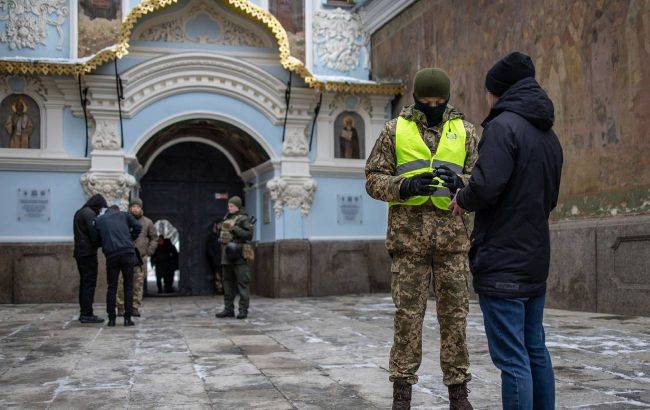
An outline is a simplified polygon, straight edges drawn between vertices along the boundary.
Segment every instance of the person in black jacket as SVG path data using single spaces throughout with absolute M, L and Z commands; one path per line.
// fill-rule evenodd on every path
M 562 148 L 552 128 L 554 121 L 554 105 L 535 79 L 535 69 L 531 57 L 515 51 L 498 62 L 487 72 L 486 83 L 491 110 L 483 124 L 484 130 L 479 147 L 479 156 L 467 186 L 458 192 L 450 207 L 458 215 L 464 210 L 476 212 L 469 256 L 474 288 L 479 296 L 490 353 L 494 364 L 501 370 L 503 407 L 524 409 L 554 409 L 554 376 L 549 354 L 545 344 L 542 322 L 550 255 L 548 217 L 557 204 L 563 159 Z M 444 171 L 447 183 L 454 184 L 457 176 Z
M 104 319 L 93 314 L 93 303 L 98 271 L 98 265 L 97 252 L 99 245 L 99 238 L 94 226 L 95 220 L 102 209 L 108 206 L 103 196 L 99 194 L 94 194 L 75 214 L 73 220 L 74 248 L 73 255 L 76 261 L 80 276 L 79 295 L 80 314 L 78 319 L 82 323 L 102 323 Z
M 95 227 L 100 235 L 102 250 L 106 257 L 108 289 L 106 299 L 108 319 L 108 326 L 115 326 L 116 314 L 116 298 L 119 275 L 122 272 L 124 287 L 124 326 L 134 326 L 131 319 L 132 313 L 133 285 L 133 268 L 138 262 L 135 249 L 135 241 L 139 235 L 142 228 L 140 224 L 130 213 L 120 211 L 116 205 L 111 205 L 103 215 L 99 216 L 95 222 Z

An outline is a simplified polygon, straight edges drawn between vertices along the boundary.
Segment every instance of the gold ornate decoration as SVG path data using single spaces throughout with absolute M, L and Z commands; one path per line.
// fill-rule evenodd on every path
M 100 51 L 91 57 L 78 63 L 70 62 L 25 61 L 15 60 L 0 60 L 0 73 L 13 74 L 73 75 L 90 73 L 99 66 L 111 60 L 125 56 L 129 51 L 129 41 L 133 28 L 139 19 L 148 14 L 175 4 L 179 0 L 141 0 L 139 4 L 132 9 L 123 22 L 115 44 Z M 299 75 L 308 86 L 323 91 L 328 91 L 356 93 L 403 94 L 403 86 L 399 84 L 380 84 L 333 82 L 324 82 L 317 79 L 305 66 L 303 62 L 291 55 L 287 33 L 283 26 L 271 13 L 247 0 L 222 0 L 229 8 L 244 16 L 265 26 L 273 35 L 278 45 L 280 61 L 282 67 Z

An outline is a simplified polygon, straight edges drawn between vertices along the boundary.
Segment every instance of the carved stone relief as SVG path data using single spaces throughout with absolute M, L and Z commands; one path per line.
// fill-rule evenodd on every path
M 136 184 L 135 178 L 131 175 L 125 172 L 105 172 L 89 171 L 81 176 L 80 181 L 83 189 L 87 197 L 97 194 L 101 194 L 106 199 L 108 203 L 118 202 L 121 209 L 126 211 L 128 203 L 128 196 L 129 192 Z
M 276 217 L 280 216 L 285 205 L 293 209 L 300 208 L 302 216 L 308 216 L 311 207 L 316 189 L 316 181 L 310 178 L 281 178 L 277 177 L 267 182 L 267 187 L 274 203 L 273 207 Z
M 115 121 L 107 120 L 97 120 L 95 130 L 92 136 L 92 148 L 100 150 L 117 150 L 121 147 L 120 138 L 117 132 L 117 125 Z
M 286 131 L 287 133 L 283 144 L 282 151 L 285 156 L 290 156 L 294 157 L 299 156 L 305 156 L 309 153 L 309 148 L 306 140 L 305 133 L 298 128 L 291 128 Z
M 319 63 L 326 67 L 337 71 L 348 72 L 357 68 L 362 51 L 367 45 L 370 38 L 363 28 L 360 16 L 356 13 L 346 11 L 340 8 L 332 10 L 320 10 L 314 13 L 313 20 L 313 34 L 314 50 L 317 55 Z M 368 68 L 368 53 L 365 53 L 364 68 Z
M 223 45 L 257 47 L 267 47 L 272 45 L 269 41 L 245 27 L 231 21 L 223 10 L 219 9 L 213 1 L 200 0 L 192 3 L 184 9 L 170 16 L 166 20 L 153 22 L 135 31 L 133 38 L 139 40 L 152 41 L 201 43 Z M 192 24 L 193 20 L 198 18 L 208 18 L 212 26 L 210 33 L 188 33 L 188 24 Z
M 16 50 L 27 48 L 36 49 L 37 45 L 47 45 L 47 26 L 55 26 L 59 39 L 56 50 L 63 50 L 64 38 L 63 26 L 69 13 L 68 0 L 0 0 L 0 21 L 6 21 L 4 31 L 0 35 L 0 42 L 8 44 L 9 49 Z

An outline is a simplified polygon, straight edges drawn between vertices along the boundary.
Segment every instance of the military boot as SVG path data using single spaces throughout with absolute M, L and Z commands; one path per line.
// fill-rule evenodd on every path
M 124 326 L 128 327 L 129 326 L 135 326 L 135 324 L 131 319 L 130 317 L 125 317 L 124 320 Z
M 223 310 L 223 311 L 216 314 L 215 315 L 216 318 L 222 318 L 231 317 L 235 317 L 234 311 L 227 310 Z
M 411 406 L 412 386 L 404 380 L 396 380 L 393 384 L 393 397 L 392 410 L 409 410 Z
M 112 327 L 114 327 L 116 323 L 116 319 L 114 318 L 109 318 L 107 326 Z
M 246 310 L 242 310 L 240 309 L 238 314 L 236 318 L 239 319 L 246 319 L 248 315 Z
M 468 399 L 469 390 L 467 387 L 467 383 L 462 383 L 448 386 L 450 406 L 450 410 L 472 410 L 473 408 Z

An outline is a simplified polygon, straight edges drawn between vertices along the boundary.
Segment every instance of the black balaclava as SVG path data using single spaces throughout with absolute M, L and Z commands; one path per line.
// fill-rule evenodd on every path
M 425 114 L 427 121 L 427 126 L 430 128 L 435 126 L 441 123 L 443 118 L 444 113 L 447 107 L 448 100 L 444 102 L 433 107 L 418 100 L 414 93 L 413 97 L 415 104 L 415 109 Z

